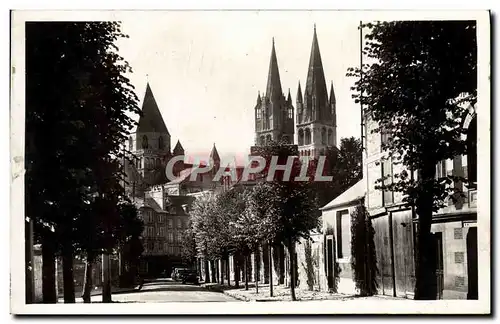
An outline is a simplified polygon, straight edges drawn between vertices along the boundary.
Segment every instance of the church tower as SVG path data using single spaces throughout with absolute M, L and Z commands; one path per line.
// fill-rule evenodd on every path
M 129 138 L 129 150 L 136 156 L 136 167 L 138 171 L 142 176 L 147 184 L 152 185 L 162 181 L 162 177 L 167 160 L 171 155 L 170 151 L 171 137 L 165 124 L 148 82 L 142 106 L 142 116 L 140 117 L 138 125 L 135 131 Z
M 319 47 L 315 26 L 306 83 L 303 96 L 299 81 L 296 101 L 297 107 L 297 142 L 300 154 L 313 157 L 317 157 L 324 154 L 327 147 L 336 146 L 336 101 L 332 83 L 329 98 L 328 95 L 324 72 Z
M 274 42 L 273 38 L 271 55 L 267 83 L 266 92 L 261 95 L 259 91 L 255 108 L 255 131 L 256 135 L 255 140 L 255 145 L 265 145 L 271 141 L 279 142 L 280 141 L 292 144 L 294 137 L 294 109 L 289 91 L 287 99 L 282 90 L 277 60 Z

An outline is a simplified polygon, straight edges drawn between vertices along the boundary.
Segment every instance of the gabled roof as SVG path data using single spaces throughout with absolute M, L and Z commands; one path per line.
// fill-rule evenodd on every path
M 365 197 L 366 191 L 365 186 L 366 180 L 362 179 L 341 194 L 326 205 L 320 209 L 324 211 L 338 207 L 348 205 L 355 204 Z
M 143 103 L 142 106 L 142 111 L 143 115 L 140 117 L 136 132 L 146 133 L 147 132 L 162 133 L 166 133 L 170 135 L 160 112 L 157 104 L 154 97 L 151 89 L 149 83 L 147 85 Z

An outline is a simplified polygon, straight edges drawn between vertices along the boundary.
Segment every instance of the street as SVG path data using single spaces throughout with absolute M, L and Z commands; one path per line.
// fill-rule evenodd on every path
M 141 290 L 129 293 L 113 293 L 112 298 L 113 302 L 146 302 L 150 303 L 173 302 L 214 302 L 237 301 L 237 300 L 222 293 L 211 291 L 196 285 L 190 284 L 183 284 L 179 282 L 175 282 L 170 279 L 165 278 L 163 279 L 158 279 L 152 282 L 145 283 Z M 102 295 L 96 295 L 91 298 L 92 302 L 102 302 Z M 82 302 L 80 297 L 76 302 Z

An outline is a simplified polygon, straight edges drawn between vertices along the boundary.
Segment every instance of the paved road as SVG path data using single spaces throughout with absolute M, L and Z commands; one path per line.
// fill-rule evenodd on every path
M 236 301 L 236 300 L 222 293 L 210 291 L 197 285 L 188 284 L 184 284 L 172 281 L 171 279 L 159 279 L 153 282 L 145 283 L 140 291 L 129 293 L 117 293 L 113 294 L 112 299 L 115 302 L 145 302 L 149 303 L 174 302 L 217 302 Z M 92 296 L 92 302 L 98 302 L 102 301 L 102 296 L 98 295 L 99 296 Z

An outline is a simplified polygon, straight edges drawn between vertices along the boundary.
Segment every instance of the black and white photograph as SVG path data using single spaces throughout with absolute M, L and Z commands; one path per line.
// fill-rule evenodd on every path
M 11 177 L 10 246 L 11 314 L 491 314 L 490 124 L 490 12 L 486 11 L 196 10 L 31 11 L 13 10 L 11 14 L 11 69 L 10 145 Z

